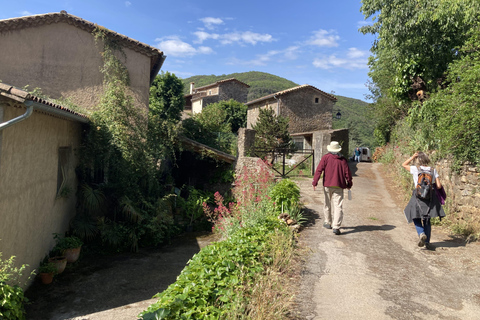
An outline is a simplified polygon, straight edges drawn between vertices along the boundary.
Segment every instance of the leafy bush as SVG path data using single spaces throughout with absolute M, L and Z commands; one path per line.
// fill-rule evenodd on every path
M 16 267 L 14 261 L 16 257 L 13 256 L 6 260 L 2 260 L 2 254 L 0 251 L 0 319 L 11 320 L 20 320 L 25 319 L 24 303 L 28 301 L 24 295 L 24 291 L 19 285 L 20 278 L 28 265 L 22 265 L 20 268 Z
M 292 208 L 298 204 L 300 200 L 300 190 L 296 183 L 288 179 L 283 179 L 275 184 L 269 194 L 275 204 L 276 211 L 281 212 L 285 208 Z
M 168 287 L 164 292 L 155 296 L 160 299 L 139 315 L 143 320 L 158 319 L 223 319 L 231 312 L 231 307 L 236 304 L 248 305 L 240 302 L 247 297 L 239 295 L 247 285 L 251 287 L 254 279 L 265 271 L 265 266 L 271 265 L 274 259 L 269 248 L 272 239 L 276 233 L 289 233 L 285 226 L 276 219 L 272 219 L 264 224 L 249 228 L 243 228 L 226 240 L 212 244 L 204 248 L 190 260 L 188 265 L 178 277 L 176 282 Z

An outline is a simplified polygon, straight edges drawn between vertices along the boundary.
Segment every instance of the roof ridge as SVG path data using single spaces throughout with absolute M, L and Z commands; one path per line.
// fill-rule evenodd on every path
M 275 97 L 276 96 L 282 95 L 305 88 L 311 88 L 318 91 L 323 95 L 335 101 L 338 99 L 336 97 L 321 90 L 313 86 L 308 84 L 303 84 L 305 85 L 301 85 L 283 90 L 264 96 L 248 102 L 246 103 L 247 105 L 264 100 Z
M 133 49 L 148 56 L 163 55 L 163 51 L 151 46 L 123 35 L 99 25 L 88 21 L 62 10 L 61 12 L 57 12 L 12 18 L 0 20 L 0 32 L 8 31 L 55 23 L 64 22 L 89 32 L 93 31 L 96 28 L 100 28 L 106 31 L 109 36 L 116 38 L 129 45 L 125 45 Z

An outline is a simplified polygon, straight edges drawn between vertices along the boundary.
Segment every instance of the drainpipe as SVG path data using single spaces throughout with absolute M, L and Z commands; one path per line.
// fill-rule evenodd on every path
M 15 118 L 2 123 L 0 123 L 0 131 L 15 124 L 28 118 L 33 112 L 34 107 L 33 106 L 33 101 L 29 100 L 23 102 L 27 109 L 25 113 L 22 115 Z

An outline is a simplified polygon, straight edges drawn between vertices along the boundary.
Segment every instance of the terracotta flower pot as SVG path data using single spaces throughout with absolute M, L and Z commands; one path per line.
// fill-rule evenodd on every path
M 64 256 L 66 257 L 68 263 L 72 263 L 78 260 L 81 249 L 81 246 L 77 248 L 66 249 L 64 252 Z
M 43 284 L 49 284 L 53 282 L 54 275 L 53 271 L 52 273 L 40 273 L 39 275 L 41 280 Z
M 57 274 L 58 274 L 62 273 L 65 269 L 67 262 L 67 258 L 64 256 L 58 256 L 50 258 L 49 257 L 49 262 L 50 262 L 54 263 L 56 268 L 57 268 Z

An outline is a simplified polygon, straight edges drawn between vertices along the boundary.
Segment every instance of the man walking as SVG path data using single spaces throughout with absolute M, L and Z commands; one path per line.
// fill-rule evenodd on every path
M 353 186 L 352 178 L 352 174 L 348 165 L 347 161 L 340 152 L 342 148 L 337 141 L 332 141 L 327 147 L 328 153 L 323 156 L 316 170 L 312 184 L 315 191 L 318 181 L 323 173 L 323 183 L 325 200 L 324 203 L 324 227 L 330 230 L 333 226 L 333 234 L 340 235 L 340 229 L 343 219 L 343 207 L 344 189 L 349 189 Z M 332 209 L 333 211 L 333 220 L 332 217 Z

